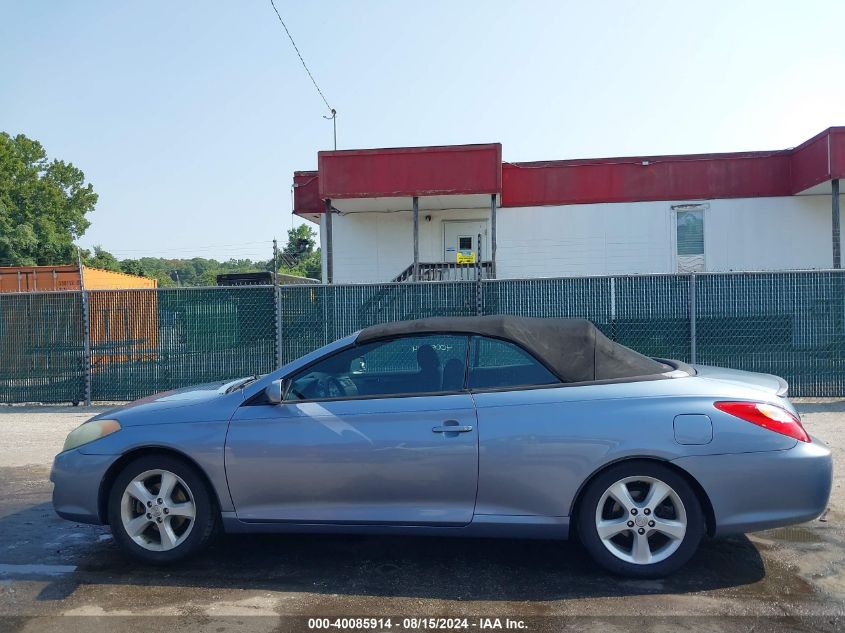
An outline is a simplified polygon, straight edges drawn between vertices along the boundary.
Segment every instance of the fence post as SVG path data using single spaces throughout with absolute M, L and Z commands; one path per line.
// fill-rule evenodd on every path
M 697 324 L 696 320 L 697 316 L 696 287 L 696 274 L 690 274 L 689 299 L 690 325 L 690 363 L 694 365 L 697 361 L 697 335 L 696 328 Z
M 482 278 L 483 274 L 482 255 L 481 232 L 477 236 L 477 246 L 476 269 L 476 316 L 483 316 L 483 297 Z
M 611 276 L 610 281 L 610 326 L 611 336 L 613 340 L 617 340 L 616 308 L 616 278 Z
M 89 292 L 83 289 L 81 291 L 81 301 L 83 325 L 83 361 L 84 383 L 84 402 L 85 406 L 91 406 L 92 390 L 92 366 L 90 337 L 91 333 L 90 322 L 89 297 Z
M 275 283 L 274 286 L 274 306 L 275 328 L 275 333 L 276 347 L 275 351 L 276 355 L 276 367 L 277 369 L 283 365 L 283 342 L 282 337 L 283 333 L 281 307 L 281 289 L 279 284 Z

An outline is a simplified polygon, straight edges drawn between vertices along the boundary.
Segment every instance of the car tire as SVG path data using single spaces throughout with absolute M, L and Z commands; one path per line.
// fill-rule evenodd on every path
M 203 549 L 211 540 L 216 530 L 219 516 L 214 498 L 205 481 L 195 468 L 185 461 L 169 455 L 147 455 L 131 461 L 118 474 L 109 490 L 108 519 L 115 542 L 129 555 L 145 563 L 154 564 L 169 564 L 183 559 Z
M 615 574 L 638 578 L 659 578 L 675 572 L 693 556 L 705 532 L 705 520 L 697 494 L 686 478 L 670 467 L 660 463 L 644 460 L 635 460 L 615 465 L 600 473 L 589 482 L 580 501 L 575 519 L 579 537 L 584 547 L 598 564 Z

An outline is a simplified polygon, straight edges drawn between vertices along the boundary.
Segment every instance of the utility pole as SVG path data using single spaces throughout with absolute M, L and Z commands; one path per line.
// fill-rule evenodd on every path
M 335 109 L 331 107 L 331 116 L 323 116 L 324 119 L 331 120 L 333 125 L 333 144 L 334 150 L 337 150 L 337 136 L 336 123 L 337 113 Z
M 326 261 L 326 279 L 328 284 L 333 284 L 333 254 L 332 231 L 332 208 L 331 201 L 327 199 L 325 202 L 325 239 Z M 331 107 L 331 116 L 322 117 L 332 121 L 333 127 L 333 147 L 336 152 L 337 146 L 336 123 L 337 113 L 335 109 Z M 321 243 L 323 240 L 323 236 L 321 236 Z
M 840 211 L 839 196 L 840 192 L 839 179 L 834 179 L 831 181 L 832 201 L 832 240 L 833 262 L 833 269 L 841 269 L 841 249 L 840 226 Z
M 88 294 L 85 289 L 84 270 L 79 247 L 77 245 L 77 258 L 78 270 L 80 278 L 80 290 L 83 326 L 83 367 L 84 389 L 83 398 L 85 406 L 91 406 L 92 390 L 91 361 L 90 324 L 90 311 Z
M 273 294 L 275 323 L 276 363 L 277 368 L 282 366 L 283 362 L 283 327 L 281 309 L 281 289 L 278 283 L 278 247 L 276 238 L 274 236 L 273 243 Z
M 274 236 L 273 243 L 273 284 L 274 286 L 278 285 L 277 268 L 278 270 L 278 249 L 277 240 Z
M 80 278 L 80 289 L 84 291 L 85 287 L 84 280 L 84 271 L 81 256 L 81 252 L 78 246 L 76 247 L 77 255 L 77 260 L 78 270 Z

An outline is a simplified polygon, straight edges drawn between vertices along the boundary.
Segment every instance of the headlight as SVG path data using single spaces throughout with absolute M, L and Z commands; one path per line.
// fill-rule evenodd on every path
M 63 451 L 70 450 L 86 444 L 111 434 L 121 429 L 119 422 L 115 420 L 103 419 L 86 422 L 69 433 L 65 441 Z

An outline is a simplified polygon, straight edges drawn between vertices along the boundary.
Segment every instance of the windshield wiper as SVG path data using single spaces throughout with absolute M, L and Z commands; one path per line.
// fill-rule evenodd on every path
M 243 380 L 232 385 L 226 389 L 225 394 L 228 394 L 236 390 L 241 389 L 253 383 L 259 379 L 263 375 L 256 374 L 251 377 L 243 379 Z

